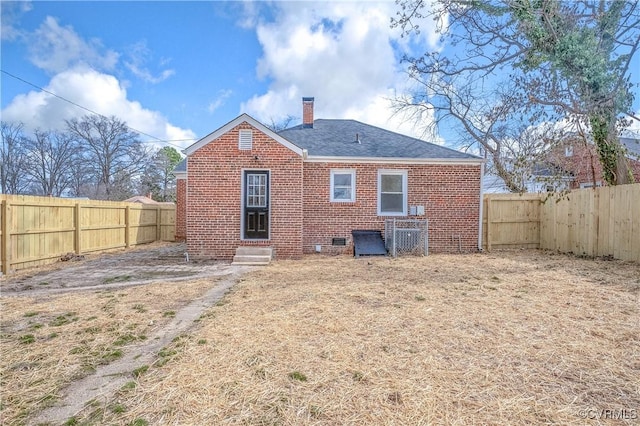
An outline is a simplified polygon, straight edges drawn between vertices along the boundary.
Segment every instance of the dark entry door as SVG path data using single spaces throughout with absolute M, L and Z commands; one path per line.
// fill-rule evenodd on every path
M 245 171 L 244 194 L 244 239 L 269 239 L 269 171 Z

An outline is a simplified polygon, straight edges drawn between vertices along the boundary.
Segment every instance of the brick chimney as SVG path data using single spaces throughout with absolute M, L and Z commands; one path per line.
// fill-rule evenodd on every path
M 314 97 L 302 97 L 303 105 L 303 124 L 302 122 L 304 128 L 313 128 L 314 118 Z

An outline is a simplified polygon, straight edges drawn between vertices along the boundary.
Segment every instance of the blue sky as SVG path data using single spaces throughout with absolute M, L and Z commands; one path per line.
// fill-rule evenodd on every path
M 3 71 L 101 114 L 118 116 L 143 134 L 141 140 L 167 139 L 172 146 L 183 148 L 245 112 L 266 124 L 278 121 L 289 115 L 301 118 L 301 97 L 315 96 L 315 118 L 350 118 L 413 136 L 423 136 L 422 128 L 392 112 L 389 99 L 407 92 L 409 83 L 400 59 L 404 53 L 418 53 L 437 48 L 450 49 L 438 44 L 432 21 L 420 22 L 421 34 L 402 38 L 399 29 L 390 29 L 390 19 L 398 10 L 394 0 L 377 2 L 335 1 L 212 2 L 134 1 L 1 2 L 2 22 L 1 65 Z M 80 117 L 88 112 L 6 74 L 0 74 L 2 120 L 23 122 L 27 130 L 63 128 L 65 119 Z M 440 128 L 440 135 L 449 145 L 455 146 L 456 133 Z
M 118 116 L 135 129 L 181 147 L 187 146 L 244 112 L 267 124 L 290 115 L 301 118 L 301 97 L 316 97 L 316 118 L 351 118 L 416 136 L 420 131 L 397 115 L 393 116 L 388 99 L 406 90 L 407 79 L 398 58 L 415 46 L 423 50 L 435 44 L 436 36 L 424 26 L 419 38 L 401 38 L 399 30 L 390 28 L 389 21 L 396 11 L 395 2 L 204 2 L 6 2 L 2 1 L 2 70 L 101 114 Z M 65 119 L 82 116 L 87 112 L 8 75 L 2 73 L 1 104 L 3 121 L 23 121 L 27 128 L 62 128 Z

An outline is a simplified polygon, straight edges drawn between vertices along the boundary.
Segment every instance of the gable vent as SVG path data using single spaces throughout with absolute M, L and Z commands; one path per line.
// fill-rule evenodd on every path
M 252 130 L 248 129 L 241 129 L 239 132 L 239 145 L 238 145 L 240 150 L 251 150 L 252 148 Z

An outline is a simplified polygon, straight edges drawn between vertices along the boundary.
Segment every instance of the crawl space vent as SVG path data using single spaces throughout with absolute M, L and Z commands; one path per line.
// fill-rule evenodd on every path
M 332 241 L 332 245 L 335 246 L 346 246 L 346 238 L 333 238 Z

